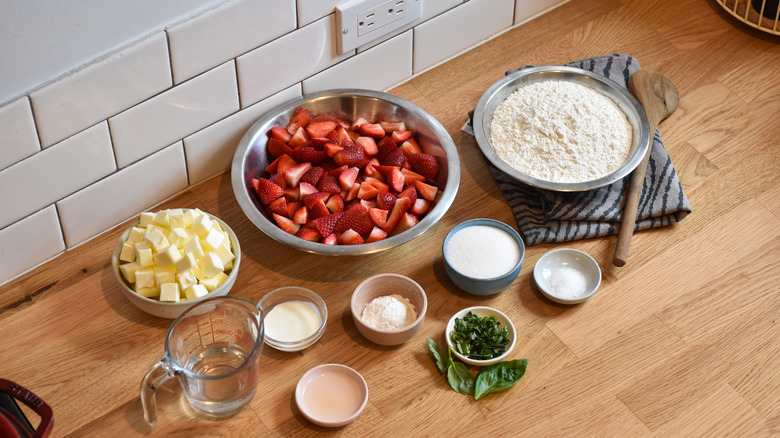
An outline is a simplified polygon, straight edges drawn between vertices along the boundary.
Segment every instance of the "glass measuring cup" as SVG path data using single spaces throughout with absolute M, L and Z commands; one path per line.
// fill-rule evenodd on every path
M 163 358 L 148 371 L 141 384 L 141 399 L 145 419 L 151 426 L 157 422 L 155 390 L 171 377 L 176 376 L 188 401 L 194 409 L 207 415 L 220 417 L 235 414 L 250 402 L 257 388 L 259 363 L 263 345 L 264 331 L 262 310 L 253 302 L 242 297 L 224 296 L 205 300 L 189 308 L 174 321 L 165 339 L 165 352 Z

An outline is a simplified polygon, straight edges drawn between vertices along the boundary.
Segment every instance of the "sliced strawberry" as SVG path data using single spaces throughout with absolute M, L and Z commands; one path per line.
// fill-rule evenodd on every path
M 402 168 L 401 171 L 404 177 L 404 185 L 414 184 L 415 181 L 426 181 L 425 177 L 413 171 Z
M 289 156 L 290 155 L 285 154 L 278 158 L 276 169 L 276 173 L 283 175 L 292 167 L 296 166 L 298 163 Z
M 396 192 L 400 192 L 404 190 L 405 179 L 399 167 L 391 167 L 391 169 L 387 176 L 386 176 L 389 187 Z
M 284 197 L 287 201 L 288 203 L 293 202 L 299 201 L 300 199 L 300 189 L 291 187 L 289 188 L 284 189 Z
M 284 196 L 280 196 L 280 197 L 270 202 L 268 205 L 269 210 L 273 213 L 279 214 L 280 215 L 289 216 L 288 205 L 287 207 L 287 202 Z
M 408 213 L 404 213 L 400 220 L 393 230 L 391 234 L 396 235 L 411 228 L 419 222 L 419 219 L 413 214 Z
M 336 167 L 329 171 L 329 173 L 337 177 L 343 172 L 347 170 L 350 167 L 346 165 L 341 165 L 343 166 Z
M 408 140 L 412 137 L 413 133 L 412 131 L 404 130 L 397 130 L 393 132 L 392 131 L 391 138 L 395 143 L 400 144 Z
M 314 219 L 313 222 L 314 225 L 320 234 L 327 237 L 332 234 L 335 227 L 337 223 L 343 214 L 344 213 L 333 213 L 333 214 L 322 216 Z
M 295 234 L 296 236 L 308 241 L 317 242 L 321 239 L 321 235 L 316 229 L 308 227 L 301 227 Z
M 299 197 L 301 200 L 307 196 L 313 193 L 317 192 L 317 189 L 309 183 L 301 182 L 299 185 Z
M 373 124 L 365 124 L 361 125 L 359 130 L 360 134 L 372 137 L 376 139 L 382 138 L 387 134 L 380 124 L 375 123 Z
M 347 129 L 339 125 L 333 132 L 335 133 L 335 139 L 334 143 L 336 143 L 343 147 L 354 144 L 354 141 L 349 133 Z M 333 134 L 329 134 L 328 138 L 332 138 Z
M 410 198 L 397 198 L 397 199 L 392 209 L 388 215 L 387 220 L 383 229 L 384 230 L 389 233 L 396 227 L 406 213 L 412 206 L 414 201 Z
M 276 173 L 278 168 L 278 164 L 281 158 L 282 157 L 279 157 L 272 161 L 265 169 L 265 170 L 268 174 L 272 174 Z
M 292 135 L 286 128 L 279 126 L 274 126 L 269 131 L 269 136 L 278 140 L 286 144 L 291 139 Z
M 368 177 L 364 179 L 364 182 L 369 184 L 376 188 L 380 193 L 385 193 L 389 191 L 389 186 L 383 182 L 373 177 Z
M 323 137 L 327 137 L 327 135 L 337 127 L 337 123 L 329 120 L 325 120 L 323 121 L 312 121 L 305 127 L 306 131 L 310 138 Z
M 322 243 L 328 245 L 336 245 L 337 243 L 337 237 L 335 234 L 331 234 L 323 238 L 323 239 Z
M 259 178 L 257 179 L 253 179 L 253 185 L 257 194 L 264 205 L 268 205 L 273 201 L 284 195 L 284 189 L 278 185 L 265 178 Z
M 303 162 L 292 167 L 288 169 L 285 173 L 285 179 L 289 186 L 293 187 L 297 187 L 301 179 L 306 172 L 308 172 L 311 167 L 311 163 L 307 162 Z
M 292 137 L 288 143 L 288 147 L 294 148 L 303 144 L 309 141 L 309 137 L 304 128 L 303 127 L 299 127 Z
M 300 228 L 300 224 L 296 224 L 289 218 L 275 213 L 271 215 L 280 227 L 284 231 L 294 235 L 298 230 Z
M 367 243 L 379 241 L 384 239 L 387 237 L 387 233 L 379 227 L 375 226 L 370 233 L 366 240 Z
M 316 192 L 303 197 L 302 199 L 305 205 L 306 206 L 311 209 L 316 203 L 320 203 L 324 204 L 327 200 L 331 194 L 324 192 Z
M 328 156 L 332 158 L 335 154 L 343 149 L 343 147 L 337 144 L 333 143 L 326 143 L 323 147 L 323 149 L 327 156 Z
M 344 212 L 336 225 L 334 232 L 339 233 L 344 233 L 346 230 L 351 229 L 362 235 L 367 235 L 375 225 L 368 212 L 368 209 L 359 203 L 354 205 Z
M 275 184 L 276 184 L 285 189 L 287 188 L 287 183 L 283 175 L 278 173 L 269 176 L 268 180 Z
M 359 192 L 360 186 L 363 184 L 361 183 L 356 182 L 350 189 L 345 191 L 341 194 L 343 199 L 346 201 L 351 201 L 357 199 L 357 196 Z
M 296 111 L 287 127 L 288 132 L 291 134 L 295 134 L 299 128 L 305 128 L 309 123 L 311 118 L 308 109 L 303 108 Z
M 334 116 L 330 115 L 321 115 L 314 117 L 310 121 L 310 125 L 317 122 L 328 121 L 334 122 L 336 125 L 340 125 L 346 128 L 349 128 L 350 124 L 346 121 Z
M 438 191 L 438 187 L 419 181 L 415 181 L 414 186 L 421 197 L 427 200 L 432 202 L 435 198 Z
M 379 208 L 369 208 L 369 215 L 374 223 L 379 227 L 382 228 L 386 225 L 388 214 L 388 210 Z
M 409 157 L 409 161 L 415 171 L 421 175 L 428 179 L 433 179 L 438 173 L 440 167 L 438 160 L 435 156 L 425 153 L 418 153 Z
M 380 164 L 388 166 L 402 167 L 404 162 L 406 159 L 403 152 L 400 148 L 396 148 L 388 153 L 383 157 L 379 157 Z
M 377 158 L 371 158 L 363 169 L 363 173 L 364 177 L 372 177 L 383 181 L 384 177 L 380 171 L 375 166 L 379 166 L 379 162 Z
M 309 211 L 308 207 L 304 205 L 299 208 L 293 215 L 292 220 L 293 218 L 293 223 L 302 225 L 306 223 L 309 219 Z
M 419 217 L 426 213 L 428 210 L 431 202 L 423 198 L 417 198 L 417 199 L 409 211 L 413 214 Z
M 385 157 L 391 152 L 399 148 L 397 144 L 389 137 L 385 137 L 377 142 L 378 147 L 378 151 L 377 156 L 380 161 Z
M 287 210 L 285 214 L 289 217 L 292 218 L 297 210 L 301 208 L 304 204 L 300 201 L 288 201 L 287 204 Z
M 411 202 L 413 203 L 417 200 L 418 196 L 416 189 L 414 186 L 407 186 L 402 192 L 398 194 L 397 198 L 409 198 L 413 201 Z
M 351 167 L 341 173 L 338 177 L 339 184 L 342 190 L 349 190 L 355 183 L 359 174 L 359 169 L 356 167 Z
M 361 235 L 354 230 L 348 229 L 344 233 L 340 234 L 337 240 L 339 244 L 344 245 L 354 245 L 361 244 L 365 242 Z
M 342 189 L 339 183 L 338 178 L 330 173 L 324 173 L 321 177 L 317 185 L 317 191 L 333 194 L 340 193 Z
M 323 201 L 321 201 L 313 204 L 309 212 L 309 218 L 313 219 L 329 215 L 331 214 L 331 212 Z
M 359 200 L 360 204 L 366 208 L 368 210 L 372 209 L 373 208 L 377 208 L 376 198 L 372 198 L 374 199 L 361 199 Z
M 273 159 L 275 159 L 285 154 L 289 154 L 292 150 L 288 145 L 275 137 L 269 138 L 266 146 L 268 155 Z
M 375 199 L 379 192 L 376 187 L 368 183 L 364 182 L 360 186 L 357 196 L 358 199 L 364 200 Z
M 389 193 L 380 193 L 377 197 L 377 203 L 380 208 L 390 211 L 396 201 L 396 196 Z
M 298 146 L 289 152 L 288 155 L 298 163 L 307 162 L 318 164 L 327 159 L 327 155 L 325 151 L 321 150 L 317 150 L 308 144 Z
M 324 145 L 331 142 L 328 138 L 325 138 L 315 137 L 310 139 L 310 145 L 316 150 L 324 150 Z
M 320 178 L 324 173 L 324 169 L 319 166 L 312 166 L 303 176 L 300 181 L 305 182 L 314 186 L 316 186 Z
M 331 213 L 336 213 L 344 211 L 344 201 L 342 197 L 338 194 L 332 194 L 328 199 L 325 204 L 327 208 Z
M 420 147 L 414 138 L 410 138 L 402 143 L 400 147 L 403 152 L 404 152 L 405 156 L 409 157 L 417 153 L 421 153 L 422 151 Z
M 368 158 L 362 147 L 353 145 L 344 147 L 341 151 L 339 151 L 332 157 L 335 163 L 340 166 L 346 165 L 350 167 L 356 167 L 361 168 L 368 163 Z
M 367 136 L 360 136 L 355 140 L 355 144 L 362 147 L 367 155 L 372 156 L 378 154 L 378 147 L 374 138 Z
M 359 131 L 360 127 L 364 124 L 369 124 L 370 122 L 364 118 L 360 117 L 354 121 L 348 128 L 349 130 L 354 131 Z

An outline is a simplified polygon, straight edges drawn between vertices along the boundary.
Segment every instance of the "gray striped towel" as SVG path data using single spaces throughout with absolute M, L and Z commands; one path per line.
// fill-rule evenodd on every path
M 504 174 L 487 161 L 488 167 L 512 210 L 528 246 L 550 242 L 564 242 L 617 234 L 621 218 L 622 201 L 630 176 L 607 186 L 584 192 L 558 192 L 539 189 L 523 184 Z M 663 145 L 660 135 L 656 130 L 654 137 L 638 211 L 635 231 L 663 227 L 679 222 L 691 212 L 691 207 L 681 185 L 670 158 Z M 635 58 L 624 54 L 614 54 L 594 57 L 570 63 L 565 65 L 599 73 L 626 88 L 629 77 L 640 68 Z M 470 119 L 462 129 L 473 135 Z M 508 74 L 527 67 L 507 71 Z

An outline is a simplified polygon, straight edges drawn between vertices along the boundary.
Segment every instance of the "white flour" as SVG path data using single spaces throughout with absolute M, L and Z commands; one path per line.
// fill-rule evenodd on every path
M 380 330 L 388 330 L 399 329 L 408 325 L 415 321 L 417 317 L 414 307 L 407 298 L 397 295 L 389 295 L 375 298 L 366 305 L 362 313 L 361 318 L 367 325 Z
M 523 86 L 511 94 L 499 105 L 494 114 L 491 127 L 491 143 L 497 155 L 508 164 L 519 171 L 542 180 L 565 183 L 580 182 L 599 178 L 617 169 L 626 160 L 632 141 L 632 128 L 625 115 L 612 99 L 584 85 L 565 81 L 544 81 Z

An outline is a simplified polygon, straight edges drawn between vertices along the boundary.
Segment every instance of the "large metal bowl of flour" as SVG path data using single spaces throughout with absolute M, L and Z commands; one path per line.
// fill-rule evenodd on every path
M 497 168 L 518 181 L 537 188 L 564 192 L 585 191 L 601 187 L 615 182 L 628 175 L 638 166 L 651 144 L 651 135 L 647 118 L 644 111 L 630 92 L 612 80 L 593 72 L 576 68 L 560 66 L 537 66 L 527 68 L 507 75 L 490 86 L 483 94 L 477 104 L 473 113 L 473 129 L 476 140 L 483 154 Z M 614 171 L 599 178 L 587 181 L 568 183 L 543 180 L 516 170 L 500 158 L 495 152 L 491 144 L 491 126 L 494 112 L 505 99 L 517 89 L 533 83 L 550 80 L 576 82 L 595 90 L 611 98 L 625 114 L 632 127 L 632 143 L 627 157 L 621 166 Z

